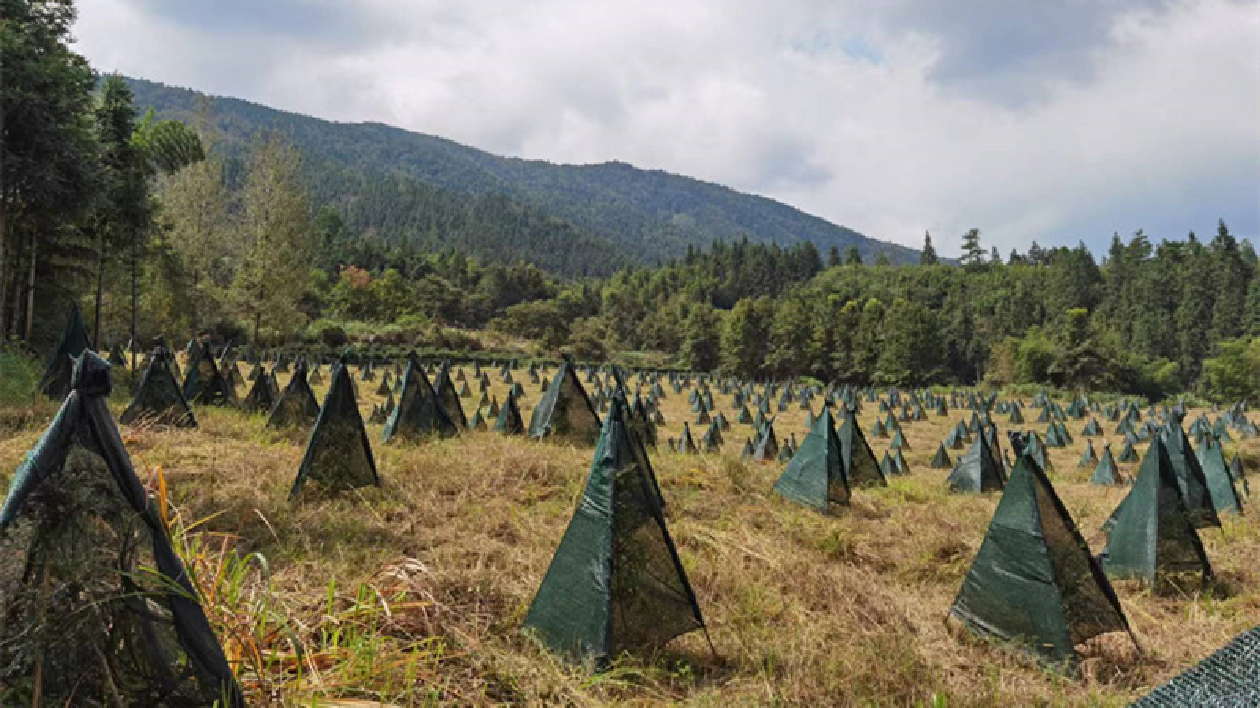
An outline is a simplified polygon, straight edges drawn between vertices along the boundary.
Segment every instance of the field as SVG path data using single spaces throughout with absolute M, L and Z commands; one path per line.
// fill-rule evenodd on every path
M 928 469 L 937 444 L 969 410 L 904 424 L 911 470 L 883 489 L 855 491 L 852 506 L 828 517 L 785 502 L 770 490 L 783 465 L 741 462 L 738 454 L 752 426 L 736 424 L 730 398 L 714 391 L 715 402 L 732 423 L 721 455 L 670 454 L 663 443 L 694 416 L 685 398 L 666 386 L 659 451 L 652 457 L 668 505 L 667 520 L 702 608 L 716 656 L 700 632 L 678 638 L 659 656 L 626 657 L 600 676 L 561 662 L 519 632 L 521 621 L 582 490 L 592 450 L 477 432 L 420 445 L 383 445 L 378 424 L 368 426 L 383 487 L 291 504 L 285 500 L 302 455 L 304 442 L 264 430 L 263 418 L 225 409 L 197 408 L 198 431 L 122 430 L 141 480 L 167 487 L 174 534 L 198 577 L 209 613 L 254 705 L 551 705 L 1120 706 L 1190 666 L 1260 620 L 1260 536 L 1255 513 L 1224 518 L 1224 527 L 1201 534 L 1218 578 L 1209 591 L 1163 597 L 1129 584 L 1116 587 L 1143 654 L 1112 651 L 1086 661 L 1078 678 L 1043 668 L 1012 649 L 976 639 L 946 622 L 951 601 L 985 533 L 999 496 L 949 495 L 943 470 Z M 1054 485 L 1096 553 L 1103 545 L 1098 528 L 1126 491 L 1088 485 L 1089 469 L 1077 469 L 1085 420 L 1069 420 L 1073 445 L 1052 451 Z M 6 478 L 37 439 L 56 405 L 41 403 L 1 412 L 0 475 Z M 805 436 L 805 413 L 794 404 L 774 422 L 780 438 Z M 513 373 L 527 390 L 521 409 L 526 421 L 541 392 L 523 370 Z M 375 381 L 357 383 L 364 418 L 381 399 Z M 1241 449 L 1249 470 L 1256 468 L 1260 441 L 1248 440 Z M 508 387 L 490 369 L 491 394 L 504 401 Z M 879 409 L 867 404 L 859 419 L 868 433 Z M 1113 423 L 1100 421 L 1119 454 Z M 869 439 L 878 458 L 889 440 Z M 461 400 L 470 419 L 477 394 L 472 397 Z M 1121 464 L 1122 473 L 1134 475 L 1137 464 Z M 1004 434 L 1007 416 L 994 416 Z

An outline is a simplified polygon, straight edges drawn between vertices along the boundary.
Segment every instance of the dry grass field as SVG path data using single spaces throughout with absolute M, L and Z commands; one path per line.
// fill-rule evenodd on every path
M 751 426 L 736 424 L 730 398 L 714 392 L 715 403 L 733 423 L 721 455 L 684 456 L 668 453 L 663 442 L 694 417 L 685 397 L 666 386 L 659 451 L 652 456 L 668 505 L 667 518 L 704 615 L 717 655 L 699 632 L 676 639 L 661 655 L 626 657 L 600 676 L 562 662 L 520 633 L 521 620 L 581 493 L 593 450 L 479 433 L 417 445 L 381 445 L 379 424 L 368 426 L 383 486 L 329 499 L 286 501 L 305 443 L 264 430 L 264 418 L 224 409 L 198 408 L 199 430 L 163 432 L 124 427 L 124 438 L 142 480 L 168 489 L 173 532 L 205 595 L 207 608 L 253 705 L 420 705 L 967 706 L 1125 706 L 1260 621 L 1260 524 L 1252 510 L 1202 534 L 1218 578 L 1211 591 L 1162 597 L 1128 584 L 1116 588 L 1143 652 L 1140 657 L 1116 653 L 1086 661 L 1079 678 L 1043 668 L 1017 651 L 974 638 L 945 622 L 950 604 L 982 539 L 999 497 L 949 495 L 944 472 L 927 467 L 938 443 L 969 410 L 904 424 L 911 470 L 883 489 L 855 491 L 852 506 L 828 517 L 784 501 L 770 490 L 783 465 L 744 463 L 737 458 Z M 1052 451 L 1055 487 L 1097 553 L 1104 541 L 1096 531 L 1126 491 L 1089 486 L 1089 469 L 1077 469 L 1085 420 L 1071 422 L 1074 445 Z M 3 412 L 9 424 L 0 437 L 0 477 L 7 479 L 56 407 L 38 402 L 29 410 Z M 805 437 L 805 413 L 794 404 L 774 422 L 779 437 Z M 541 392 L 523 370 L 515 373 L 527 392 L 521 407 L 526 421 Z M 379 382 L 359 382 L 359 402 L 366 420 Z M 1255 469 L 1260 439 L 1242 444 L 1249 469 Z M 491 371 L 492 392 L 502 403 L 508 387 Z M 878 406 L 868 404 L 859 419 L 868 433 Z M 869 439 L 878 458 L 890 441 Z M 476 398 L 461 399 L 470 419 Z M 1005 416 L 994 416 L 1005 434 Z

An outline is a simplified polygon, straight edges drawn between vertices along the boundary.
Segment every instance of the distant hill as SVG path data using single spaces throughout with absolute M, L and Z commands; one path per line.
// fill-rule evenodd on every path
M 337 204 L 347 216 L 347 226 L 389 239 L 406 239 L 430 247 L 452 246 L 493 259 L 520 257 L 565 275 L 601 274 L 629 262 L 652 263 L 684 254 L 689 246 L 706 247 L 714 240 L 733 240 L 746 236 L 750 241 L 788 245 L 811 240 L 821 253 L 856 246 L 868 263 L 883 251 L 894 263 L 917 262 L 918 251 L 872 239 L 771 199 L 741 193 L 722 186 L 655 170 L 642 170 L 621 162 L 592 165 L 558 165 L 551 162 L 501 157 L 445 139 L 374 123 L 338 123 L 274 109 L 238 99 L 213 97 L 210 115 L 226 153 L 239 155 L 249 138 L 261 130 L 278 131 L 305 153 L 316 202 Z M 161 118 L 191 120 L 204 96 L 195 91 L 129 78 L 139 107 L 152 107 Z M 404 210 L 437 202 L 449 210 L 478 218 L 457 218 L 463 231 L 448 235 L 449 221 Z M 498 233 L 492 242 L 482 243 L 478 234 L 487 230 Z M 539 238 L 548 242 L 542 254 L 528 242 Z M 583 262 L 578 268 L 565 264 L 569 258 Z

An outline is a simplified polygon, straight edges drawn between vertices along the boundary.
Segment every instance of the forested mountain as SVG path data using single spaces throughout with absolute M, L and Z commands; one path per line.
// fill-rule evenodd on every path
M 444 139 L 374 123 L 343 124 L 276 110 L 238 99 L 213 98 L 206 116 L 220 139 L 219 148 L 229 155 L 241 154 L 249 139 L 260 131 L 277 131 L 306 155 L 315 204 L 333 203 L 346 212 L 350 230 L 377 229 L 386 238 L 413 241 L 426 248 L 449 246 L 494 259 L 524 256 L 538 265 L 571 275 L 606 274 L 622 264 L 625 256 L 646 264 L 684 255 L 689 246 L 708 246 L 715 240 L 732 241 L 746 236 L 752 242 L 790 246 L 810 240 L 820 250 L 856 248 L 869 263 L 884 253 L 893 264 L 917 262 L 917 251 L 875 240 L 770 199 L 744 194 L 721 186 L 659 171 L 641 170 L 621 162 L 578 166 L 500 157 Z M 139 108 L 153 107 L 160 118 L 193 121 L 204 98 L 195 91 L 129 78 Z M 474 228 L 444 232 L 441 221 L 414 212 L 417 203 L 437 203 L 484 217 Z M 568 267 L 551 261 L 546 254 L 567 252 L 578 264 Z M 525 239 L 507 238 L 510 223 Z M 404 197 L 398 201 L 379 199 L 383 193 Z M 510 249 L 512 243 L 528 246 L 522 254 Z M 606 262 L 586 257 L 591 253 L 604 254 Z M 503 209 L 513 218 L 491 212 Z M 531 230 L 519 232 L 523 220 Z M 510 199 L 485 199 L 489 194 Z

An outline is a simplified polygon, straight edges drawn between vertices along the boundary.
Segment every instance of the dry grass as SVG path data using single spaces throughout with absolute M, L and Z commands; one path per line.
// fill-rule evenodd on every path
M 380 445 L 380 426 L 368 426 L 384 486 L 331 499 L 289 504 L 284 500 L 301 458 L 302 446 L 263 430 L 263 418 L 201 407 L 199 431 L 123 430 L 141 477 L 165 476 L 184 555 L 192 560 L 210 612 L 256 705 L 378 705 L 498 704 L 595 706 L 609 704 L 913 706 L 1122 705 L 1193 664 L 1260 619 L 1257 521 L 1253 511 L 1203 535 L 1221 583 L 1210 593 L 1161 598 L 1136 587 L 1118 588 L 1125 610 L 1145 653 L 1143 658 L 1090 666 L 1082 679 L 1065 678 L 1007 649 L 952 630 L 944 619 L 999 498 L 946 494 L 945 472 L 927 468 L 937 443 L 965 412 L 905 425 L 912 473 L 882 490 L 857 490 L 852 507 L 827 517 L 787 503 L 769 491 L 782 466 L 744 464 L 735 459 L 751 427 L 732 424 L 722 455 L 689 457 L 665 453 L 663 442 L 693 416 L 684 397 L 667 389 L 660 452 L 653 457 L 669 507 L 669 522 L 718 651 L 713 657 L 701 635 L 680 637 L 660 656 L 625 658 L 610 672 L 594 677 L 549 655 L 519 632 L 521 621 L 580 494 L 592 451 L 478 433 L 417 446 Z M 1096 530 L 1125 492 L 1092 487 L 1076 464 L 1084 442 L 1080 435 L 1070 449 L 1052 451 L 1057 489 L 1091 543 L 1100 543 Z M 39 423 L 0 435 L 0 468 L 7 476 L 41 433 Z M 779 436 L 805 436 L 805 413 L 794 406 L 775 422 Z M 540 392 L 521 371 L 526 419 Z M 360 403 L 367 417 L 377 383 L 359 383 Z M 720 409 L 734 422 L 729 397 L 714 394 Z M 859 419 L 868 431 L 877 409 L 870 405 Z M 495 380 L 491 390 L 503 401 L 508 387 Z M 1254 460 L 1260 444 L 1249 441 L 1244 451 Z M 870 440 L 878 457 L 889 441 Z M 17 414 L 24 421 L 52 409 Z M 1068 424 L 1076 436 L 1084 421 Z

